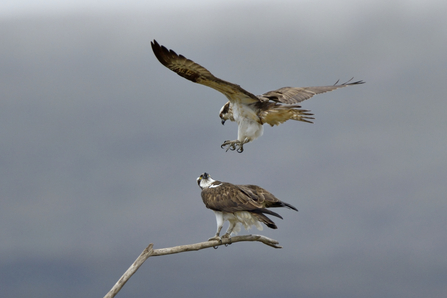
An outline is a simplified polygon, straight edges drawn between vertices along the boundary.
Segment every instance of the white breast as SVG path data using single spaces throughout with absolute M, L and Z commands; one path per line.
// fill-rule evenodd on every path
M 239 104 L 233 104 L 233 116 L 235 120 L 238 124 L 238 141 L 244 141 L 247 137 L 249 141 L 252 141 L 259 137 L 263 135 L 263 126 L 259 123 L 259 119 L 255 111 L 248 106 Z

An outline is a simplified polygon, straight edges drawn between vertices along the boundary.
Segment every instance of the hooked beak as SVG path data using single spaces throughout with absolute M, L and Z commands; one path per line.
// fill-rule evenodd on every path
M 225 119 L 222 119 L 221 122 L 222 125 L 224 125 L 226 121 Z

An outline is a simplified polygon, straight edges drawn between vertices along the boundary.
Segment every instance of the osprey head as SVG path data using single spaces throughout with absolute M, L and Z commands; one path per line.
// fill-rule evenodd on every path
M 201 174 L 197 179 L 197 182 L 199 186 L 201 189 L 208 188 L 215 180 L 211 178 L 209 174 L 205 172 L 206 173 Z
M 221 117 L 221 121 L 222 125 L 224 125 L 226 121 L 226 120 L 235 121 L 233 117 L 232 107 L 230 102 L 228 101 L 221 109 L 219 115 L 220 119 Z

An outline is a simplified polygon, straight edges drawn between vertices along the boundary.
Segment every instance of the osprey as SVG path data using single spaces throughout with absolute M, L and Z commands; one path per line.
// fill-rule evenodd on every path
M 295 207 L 278 199 L 272 194 L 266 190 L 256 185 L 237 185 L 212 179 L 208 173 L 203 173 L 197 180 L 198 186 L 202 189 L 201 196 L 206 207 L 214 211 L 216 216 L 217 228 L 216 235 L 208 240 L 220 240 L 219 234 L 225 221 L 229 221 L 229 226 L 222 238 L 229 238 L 231 233 L 236 234 L 241 230 L 241 224 L 243 224 L 246 230 L 250 229 L 252 225 L 256 226 L 259 231 L 263 229 L 260 223 L 264 223 L 268 228 L 277 229 L 277 227 L 273 221 L 264 214 L 268 214 L 283 219 L 280 215 L 265 208 L 280 207 L 286 207 L 298 211 Z
M 240 154 L 243 150 L 243 145 L 260 137 L 263 133 L 263 124 L 267 123 L 272 126 L 280 124 L 290 119 L 305 122 L 312 123 L 313 115 L 309 110 L 304 110 L 297 103 L 308 99 L 317 94 L 323 93 L 351 85 L 363 84 L 363 81 L 350 82 L 352 79 L 342 84 L 337 85 L 338 81 L 333 86 L 301 87 L 285 87 L 257 96 L 245 90 L 238 85 L 223 80 L 216 77 L 206 69 L 200 65 L 160 45 L 154 40 L 151 44 L 154 53 L 158 60 L 165 66 L 188 80 L 210 87 L 224 94 L 229 100 L 221 109 L 219 115 L 223 125 L 227 119 L 238 123 L 238 136 L 236 140 L 227 140 L 220 147 L 227 150 L 237 150 Z

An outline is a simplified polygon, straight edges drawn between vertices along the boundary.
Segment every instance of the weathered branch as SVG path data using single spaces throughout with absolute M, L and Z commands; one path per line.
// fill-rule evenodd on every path
M 140 255 L 135 261 L 126 271 L 122 276 L 112 288 L 104 297 L 105 298 L 110 298 L 115 297 L 115 296 L 121 289 L 124 285 L 130 278 L 139 268 L 151 255 L 153 252 L 153 245 L 152 243 L 148 245 L 148 246 Z
M 249 241 L 258 241 L 275 248 L 282 248 L 279 244 L 279 242 L 261 235 L 244 235 L 240 236 L 236 236 L 229 238 L 225 238 L 220 241 L 217 240 L 202 242 L 194 244 L 184 245 L 167 248 L 153 249 L 153 244 L 150 244 L 127 270 L 112 288 L 103 298 L 113 298 L 130 278 L 150 256 L 159 256 L 190 251 L 197 251 L 203 249 L 212 247 L 216 248 L 222 245 L 228 245 L 236 242 Z

